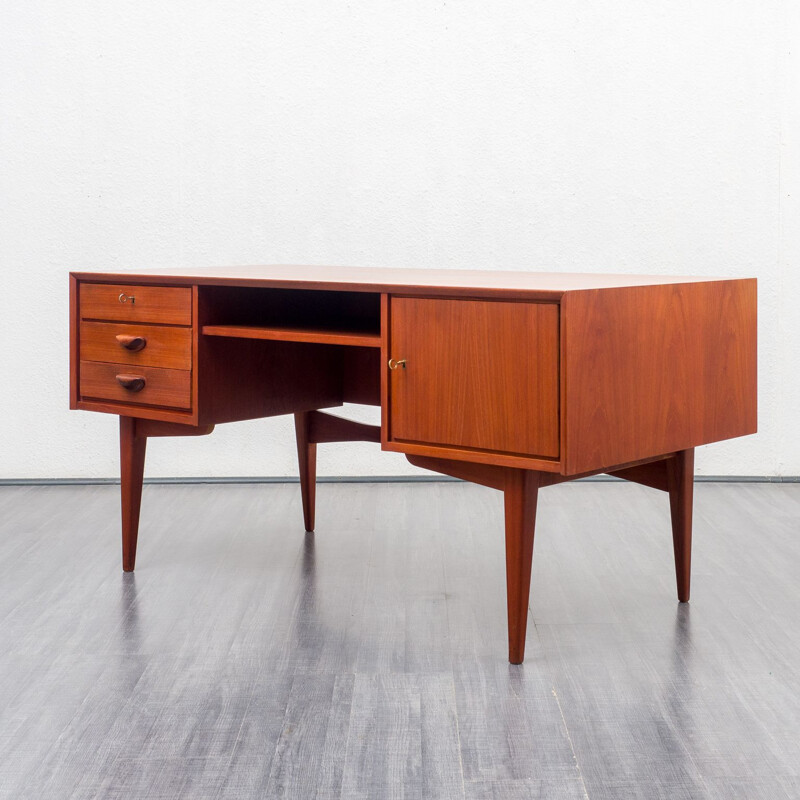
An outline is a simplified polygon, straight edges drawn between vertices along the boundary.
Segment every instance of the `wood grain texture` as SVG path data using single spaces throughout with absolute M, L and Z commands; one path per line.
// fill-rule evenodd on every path
M 558 406 L 558 308 L 556 304 L 483 302 L 458 300 L 391 298 L 389 358 L 406 359 L 407 368 L 390 371 L 389 437 L 396 443 L 408 442 L 440 445 L 557 459 L 559 451 Z
M 520 664 L 524 661 L 531 577 L 538 490 L 538 473 L 525 470 L 508 470 L 504 490 L 506 565 L 508 623 L 508 659 L 511 664 Z
M 80 315 L 78 302 L 79 298 L 78 280 L 71 274 L 69 280 L 69 397 L 70 409 L 76 409 L 79 398 L 79 364 L 80 360 L 79 349 L 79 321 Z
M 554 459 L 535 458 L 491 451 L 484 451 L 467 448 L 445 447 L 440 445 L 411 443 L 403 441 L 390 441 L 381 444 L 383 450 L 403 453 L 407 455 L 436 458 L 448 460 L 505 467 L 528 469 L 559 474 L 561 467 L 561 462 Z
M 690 449 L 679 452 L 674 458 L 665 461 L 671 512 L 671 517 L 678 598 L 680 602 L 688 602 L 690 597 L 692 532 L 694 477 L 694 449 Z
M 198 388 L 199 424 L 213 424 L 248 419 L 254 419 L 342 405 L 340 360 L 337 353 L 321 347 L 309 344 L 214 337 L 200 337 Z
M 203 436 L 208 435 L 213 432 L 215 425 L 194 426 L 187 424 L 182 424 L 142 419 L 137 419 L 136 426 L 137 435 L 148 437 L 170 437 Z
M 122 564 L 124 572 L 132 572 L 135 567 L 142 493 L 146 446 L 146 437 L 137 435 L 135 418 L 120 416 L 119 421 L 120 451 L 122 556 Z
M 651 462 L 640 465 L 614 470 L 608 474 L 626 480 L 664 491 L 668 491 L 667 468 L 667 464 L 670 459 L 665 459 L 657 461 Z
M 384 293 L 380 295 L 380 322 L 381 344 L 380 355 L 381 361 L 379 366 L 380 384 L 381 432 L 381 449 L 388 449 L 390 442 L 390 433 L 389 429 L 390 421 L 389 413 L 390 395 L 390 371 L 387 366 L 390 354 L 391 307 L 388 294 Z
M 82 410 L 130 416 L 142 419 L 156 420 L 181 424 L 195 425 L 197 421 L 196 416 L 196 410 L 192 408 L 184 410 L 159 406 L 150 406 L 133 403 L 127 401 L 102 400 L 82 398 L 76 402 L 76 408 Z
M 311 415 L 318 412 L 300 412 L 294 414 L 296 438 L 304 524 L 307 532 L 313 531 L 315 523 L 316 465 L 317 445 L 310 435 Z
M 342 384 L 342 402 L 381 406 L 380 386 L 383 362 L 379 348 L 353 347 L 345 347 L 340 349 Z
M 562 303 L 563 333 L 564 409 L 562 415 L 565 474 L 575 474 L 756 432 L 756 280 L 723 281 L 568 293 Z
M 492 659 L 473 656 L 454 663 L 454 672 L 465 785 L 468 799 L 509 800 L 540 798 L 574 798 L 574 783 L 580 784 L 580 772 L 575 763 L 567 729 L 554 690 L 555 682 L 550 662 L 541 659 L 535 668 L 515 669 Z M 585 792 L 577 796 L 585 800 Z
M 317 411 L 310 411 L 308 415 L 308 440 L 315 443 L 347 442 L 351 441 L 380 442 L 380 426 L 361 423 L 334 415 Z
M 142 325 L 131 323 L 118 324 L 82 321 L 80 325 L 80 359 L 84 361 L 100 361 L 186 370 L 190 370 L 192 365 L 192 329 L 184 327 Z M 122 336 L 143 338 L 146 343 L 140 350 L 129 350 L 117 339 Z
M 283 341 L 302 342 L 335 345 L 369 347 L 380 347 L 380 336 L 376 334 L 357 332 L 342 329 L 338 330 L 316 329 L 310 327 L 270 326 L 222 325 L 205 325 L 202 330 L 203 335 Z
M 615 477 L 666 491 L 666 474 L 664 462 L 667 458 L 673 457 L 675 453 L 667 454 L 616 465 L 610 468 L 592 470 L 587 472 L 570 475 L 558 474 L 551 472 L 540 475 L 540 488 L 583 478 L 591 477 L 605 473 Z
M 507 469 L 493 465 L 480 464 L 466 461 L 462 462 L 445 459 L 407 454 L 406 459 L 413 465 L 421 468 L 430 470 L 466 481 L 502 491 L 505 487 Z
M 455 697 L 451 678 L 437 675 L 427 676 L 396 674 L 357 675 L 353 691 L 351 723 L 346 752 L 341 796 L 361 800 L 377 798 L 405 800 L 463 797 L 463 779 L 459 770 L 454 769 L 458 745 L 455 709 Z
M 95 398 L 103 400 L 112 400 L 128 404 L 172 407 L 187 409 L 191 407 L 191 372 L 184 370 L 175 370 L 141 366 L 136 368 L 136 373 L 145 379 L 145 386 L 140 391 L 132 392 L 123 388 L 117 380 L 117 375 L 131 375 L 131 368 L 128 364 L 85 361 L 80 361 L 80 385 L 82 398 Z
M 200 342 L 201 336 L 200 332 L 201 322 L 201 306 L 198 287 L 195 285 L 191 287 L 192 297 L 192 354 L 191 387 L 192 396 L 195 400 L 192 409 L 192 424 L 197 425 L 199 421 L 199 399 L 200 395 L 199 386 Z M 216 424 L 212 421 L 206 420 L 203 424 Z
M 171 324 L 190 326 L 192 321 L 192 292 L 190 288 L 163 286 L 81 282 L 80 287 L 80 310 L 82 319 Z M 120 294 L 128 298 L 125 302 L 120 302 Z
M 347 735 L 350 728 L 355 675 L 298 675 L 293 682 L 286 709 L 283 725 L 270 768 L 265 763 L 263 769 L 269 769 L 269 777 L 263 797 L 279 799 L 341 797 L 342 783 L 347 744 Z

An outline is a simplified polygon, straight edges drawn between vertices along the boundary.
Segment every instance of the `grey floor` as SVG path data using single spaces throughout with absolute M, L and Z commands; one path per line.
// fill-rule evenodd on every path
M 369 798 L 509 798 L 673 798 L 800 798 L 800 485 L 698 484 L 696 494 L 693 597 L 690 607 L 676 603 L 666 496 L 632 484 L 586 482 L 544 489 L 540 497 L 527 658 L 522 668 L 506 663 L 501 494 L 461 483 L 319 485 L 317 534 L 303 534 L 297 485 L 147 486 L 136 574 L 120 572 L 116 486 L 0 488 L 0 798 Z

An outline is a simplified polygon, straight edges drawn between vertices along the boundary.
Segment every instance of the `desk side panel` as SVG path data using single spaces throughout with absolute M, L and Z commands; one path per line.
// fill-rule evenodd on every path
M 78 298 L 78 282 L 74 274 L 69 275 L 69 312 L 70 316 L 69 325 L 69 385 L 70 409 L 77 409 L 79 398 L 78 390 L 79 372 L 79 341 L 78 337 L 79 323 Z
M 562 302 L 563 323 L 562 334 L 564 474 L 576 474 L 757 432 L 756 317 L 756 279 L 739 279 L 698 283 L 596 290 L 567 293 Z

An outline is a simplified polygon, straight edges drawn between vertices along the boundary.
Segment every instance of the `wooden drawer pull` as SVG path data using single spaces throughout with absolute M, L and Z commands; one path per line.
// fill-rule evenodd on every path
M 145 387 L 146 379 L 142 376 L 133 375 L 127 374 L 117 374 L 116 377 L 117 382 L 125 389 L 132 392 L 139 392 Z
M 120 346 L 132 352 L 137 352 L 145 348 L 147 341 L 145 337 L 120 334 L 115 337 Z

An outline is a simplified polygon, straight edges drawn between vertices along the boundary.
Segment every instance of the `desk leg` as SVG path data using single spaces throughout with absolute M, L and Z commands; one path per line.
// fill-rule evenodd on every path
M 694 449 L 679 451 L 675 457 L 666 460 L 667 481 L 670 503 L 678 597 L 680 602 L 688 602 L 690 593 L 693 499 L 694 463 Z
M 135 564 L 142 493 L 146 445 L 148 437 L 180 437 L 209 435 L 214 429 L 213 423 L 199 426 L 120 416 L 121 498 L 122 520 L 122 551 L 123 571 L 133 572 Z
M 128 573 L 134 570 L 135 563 L 142 492 L 146 445 L 146 437 L 137 435 L 135 418 L 120 416 L 121 499 L 122 525 L 122 556 L 123 570 Z
M 536 510 L 540 476 L 538 472 L 518 469 L 507 469 L 504 490 L 508 623 L 509 663 L 522 664 L 524 657 L 531 577 Z
M 316 456 L 317 452 L 317 444 L 310 439 L 311 415 L 315 412 L 300 412 L 294 414 L 299 467 L 301 493 L 305 530 L 311 533 L 314 529 L 315 521 Z

